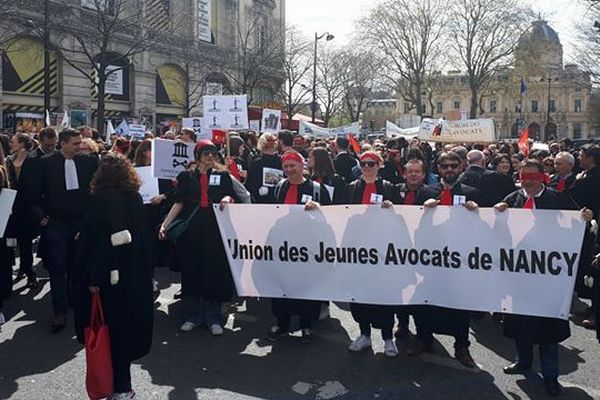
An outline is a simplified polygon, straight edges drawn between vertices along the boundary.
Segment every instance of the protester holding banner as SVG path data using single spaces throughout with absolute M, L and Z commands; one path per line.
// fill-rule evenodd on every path
M 121 154 L 107 154 L 102 159 L 98 170 L 90 184 L 92 195 L 89 205 L 90 215 L 81 232 L 80 245 L 86 254 L 74 271 L 75 292 L 74 299 L 76 330 L 79 341 L 84 343 L 83 328 L 89 324 L 90 314 L 91 293 L 99 293 L 110 334 L 114 390 L 114 399 L 135 399 L 131 383 L 131 362 L 148 354 L 152 342 L 153 320 L 152 275 L 152 257 L 153 247 L 147 230 L 142 200 L 138 192 L 141 183 L 135 171 L 128 160 Z
M 186 320 L 181 327 L 181 331 L 190 331 L 199 326 L 205 324 L 214 336 L 223 335 L 221 309 L 221 304 L 231 300 L 233 293 L 233 282 L 213 210 L 212 204 L 220 203 L 224 205 L 238 199 L 231 176 L 222 165 L 218 164 L 218 149 L 210 140 L 199 140 L 194 150 L 197 166 L 195 170 L 182 172 L 178 175 L 175 202 L 160 228 L 159 237 L 164 240 L 169 226 L 176 218 L 191 218 L 189 226 L 178 241 L 176 250 L 179 263 L 182 268 L 182 292 L 187 315 Z
M 539 345 L 541 367 L 546 390 L 550 395 L 556 395 L 560 393 L 561 389 L 558 379 L 559 369 L 559 358 L 558 343 L 566 339 L 570 336 L 569 320 L 507 314 L 504 318 L 504 335 L 515 340 L 518 355 L 516 362 L 504 368 L 505 374 L 524 374 L 531 370 L 533 358 L 533 345 Z M 549 209 L 553 210 L 573 208 L 575 204 L 569 204 L 555 191 L 544 185 L 544 170 L 543 165 L 539 160 L 529 159 L 524 162 L 520 173 L 522 189 L 514 192 L 507 196 L 504 201 L 495 205 L 496 210 L 503 212 L 508 208 L 541 209 Z M 593 214 L 591 210 L 584 208 L 581 213 L 585 221 L 589 222 L 592 218 Z
M 331 205 L 329 193 L 325 187 L 314 181 L 304 178 L 303 174 L 305 159 L 298 153 L 292 150 L 282 155 L 282 166 L 287 178 L 280 181 L 277 185 L 275 191 L 275 203 L 295 205 L 302 204 L 307 212 L 316 209 L 321 205 Z M 310 343 L 312 336 L 312 322 L 318 319 L 321 306 L 320 301 L 277 298 L 272 298 L 271 303 L 271 310 L 278 322 L 268 331 L 267 340 L 274 341 L 289 333 L 290 323 L 290 318 L 295 315 L 299 316 L 303 342 Z
M 283 177 L 283 172 L 280 158 L 278 154 L 278 140 L 276 135 L 271 133 L 263 133 L 258 140 L 258 149 L 260 152 L 260 156 L 250 163 L 246 180 L 245 186 L 252 196 L 253 203 L 266 204 L 271 204 L 275 202 L 275 198 L 274 194 L 276 185 Z
M 322 148 L 315 148 L 310 151 L 308 161 L 308 166 L 311 172 L 311 180 L 317 182 L 325 187 L 328 191 L 332 200 L 332 204 L 344 204 L 346 199 L 345 195 L 346 187 L 346 183 L 343 177 L 335 172 L 332 160 L 326 149 Z
M 71 129 L 65 129 L 59 135 L 60 151 L 40 160 L 37 181 L 31 185 L 36 189 L 33 196 L 33 210 L 40 225 L 46 228 L 44 243 L 44 265 L 50 273 L 51 292 L 53 302 L 54 318 L 52 325 L 54 330 L 62 329 L 66 324 L 66 313 L 69 305 L 68 290 L 69 277 L 76 254 L 76 245 L 75 238 L 85 218 L 84 214 L 88 211 L 89 194 L 89 185 L 98 165 L 98 158 L 79 154 L 81 137 L 78 131 Z
M 361 177 L 348 185 L 347 194 L 348 204 L 357 204 L 376 205 L 386 208 L 399 201 L 395 187 L 389 182 L 378 177 L 378 172 L 384 161 L 378 153 L 367 151 L 360 156 Z M 371 347 L 371 326 L 380 329 L 384 343 L 384 352 L 387 357 L 395 357 L 399 354 L 393 338 L 394 316 L 394 306 L 351 303 L 350 307 L 353 318 L 359 324 L 360 334 L 347 348 L 353 352 L 358 352 Z
M 424 187 L 427 170 L 426 166 L 423 160 L 416 158 L 412 158 L 407 161 L 404 167 L 404 178 L 405 182 L 398 185 L 399 194 L 401 199 L 401 203 L 407 205 L 415 205 L 416 203 L 419 190 Z
M 454 337 L 455 356 L 460 363 L 472 369 L 476 365 L 469 352 L 469 311 L 459 310 L 430 306 L 422 306 L 415 309 L 413 315 L 417 329 L 417 341 L 406 351 L 410 355 L 416 355 L 432 350 L 433 338 L 434 333 L 448 334 Z M 455 152 L 442 152 L 438 158 L 437 164 L 441 182 L 427 186 L 419 191 L 417 203 L 432 208 L 438 206 L 463 206 L 470 210 L 477 210 L 480 194 L 477 189 L 458 182 L 461 165 L 461 159 Z

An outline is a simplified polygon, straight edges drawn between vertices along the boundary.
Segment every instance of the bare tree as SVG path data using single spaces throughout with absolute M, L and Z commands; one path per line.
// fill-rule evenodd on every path
M 286 31 L 285 54 L 283 62 L 284 78 L 284 82 L 280 89 L 279 97 L 283 100 L 288 118 L 288 124 L 287 128 L 291 130 L 291 121 L 293 116 L 297 114 L 302 105 L 306 103 L 308 96 L 311 92 L 309 83 L 310 77 L 309 73 L 312 66 L 311 49 L 311 42 L 294 26 L 290 26 Z
M 455 0 L 451 9 L 448 22 L 450 37 L 450 46 L 466 70 L 471 98 L 469 112 L 470 118 L 476 118 L 478 113 L 478 106 L 481 92 L 485 90 L 494 74 L 505 68 L 512 61 L 511 57 L 517 46 L 519 37 L 529 27 L 533 16 L 529 8 L 524 6 L 517 0 Z
M 594 84 L 600 83 L 600 2 L 592 0 L 579 0 L 579 2 L 586 6 L 586 12 L 583 21 L 577 25 L 577 32 L 576 51 L 575 58 L 584 71 L 588 72 Z
M 160 36 L 165 28 L 151 24 L 147 18 L 147 13 L 142 10 L 142 3 L 137 0 L 86 0 L 81 7 L 75 7 L 67 0 L 54 3 L 55 18 L 60 17 L 63 23 L 54 26 L 58 39 L 57 52 L 63 60 L 89 80 L 91 85 L 95 85 L 97 92 L 97 128 L 100 133 L 104 131 L 106 83 L 110 76 L 124 70 L 130 64 L 133 57 L 157 45 L 158 38 L 164 45 L 169 35 Z
M 344 87 L 343 79 L 345 70 L 341 64 L 341 51 L 333 49 L 325 49 L 320 52 L 319 61 L 317 65 L 317 101 L 321 107 L 322 113 L 321 117 L 327 127 L 333 117 L 341 111 L 344 106 Z
M 221 71 L 232 83 L 235 91 L 240 94 L 247 94 L 249 104 L 253 101 L 254 90 L 262 82 L 284 81 L 281 73 L 284 57 L 284 50 L 285 34 L 279 27 L 268 24 L 262 16 L 249 14 L 244 18 L 238 18 L 235 27 L 235 44 L 230 53 L 225 55 L 226 60 Z
M 368 47 L 378 50 L 387 62 L 381 64 L 381 73 L 391 87 L 398 91 L 404 100 L 417 110 L 418 115 L 423 116 L 424 94 L 428 86 L 429 77 L 434 70 L 436 62 L 440 59 L 442 34 L 447 18 L 445 12 L 440 12 L 442 5 L 441 0 L 423 0 L 419 1 L 405 0 L 382 0 L 359 23 L 362 37 Z

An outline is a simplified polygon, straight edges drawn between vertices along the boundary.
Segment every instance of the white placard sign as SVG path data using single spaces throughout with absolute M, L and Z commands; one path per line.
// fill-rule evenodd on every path
M 259 120 L 250 120 L 249 123 L 249 129 L 255 132 L 260 132 L 260 125 L 261 121 Z
M 262 120 L 262 132 L 275 133 L 281 130 L 281 110 L 263 109 Z
M 233 130 L 248 129 L 248 120 L 247 99 L 247 95 L 237 95 L 233 96 L 203 96 L 204 113 L 203 122 L 203 130 L 207 132 L 212 132 L 212 130 Z
M 215 212 L 239 296 L 306 299 L 393 305 L 435 305 L 457 309 L 529 315 L 568 319 L 585 225 L 579 211 L 534 210 L 510 209 L 502 213 L 490 208 L 483 208 L 473 213 L 462 207 L 440 206 L 435 209 L 411 206 L 395 206 L 389 209 L 368 205 L 328 206 L 312 212 L 305 211 L 302 205 L 230 205 L 222 212 L 215 205 Z
M 132 138 L 143 140 L 145 136 L 146 129 L 145 125 L 141 124 L 130 124 L 129 126 L 128 124 L 129 134 L 130 134 Z
M 149 204 L 151 199 L 159 195 L 158 179 L 153 176 L 153 166 L 147 166 L 145 167 L 136 167 L 135 169 L 142 183 L 140 187 L 139 192 L 143 200 L 143 204 Z
M 360 135 L 360 126 L 358 122 L 356 122 L 350 125 L 334 128 L 323 128 L 309 122 L 304 121 L 300 121 L 299 128 L 299 134 L 303 136 L 318 137 L 330 137 L 347 136 L 348 134 L 352 134 L 356 136 Z
M 12 213 L 13 205 L 18 191 L 6 188 L 2 188 L 0 191 L 0 237 L 4 237 L 9 218 Z
M 424 141 L 435 142 L 462 143 L 487 143 L 496 142 L 494 122 L 492 119 L 459 120 L 454 121 L 429 119 L 423 119 L 419 132 L 419 139 Z
M 198 139 L 211 139 L 212 135 L 210 133 L 204 134 L 202 128 L 203 122 L 203 118 L 199 117 L 195 117 L 191 118 L 182 118 L 182 127 L 186 128 L 190 128 L 194 130 Z
M 179 173 L 187 169 L 187 165 L 194 160 L 194 151 L 195 143 L 185 143 L 180 141 L 176 141 L 160 139 L 154 139 L 152 142 L 152 157 L 153 177 L 160 179 L 175 179 Z

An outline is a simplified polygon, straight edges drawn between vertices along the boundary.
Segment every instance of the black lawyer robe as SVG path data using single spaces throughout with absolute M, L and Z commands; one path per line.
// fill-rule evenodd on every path
M 266 204 L 271 204 L 275 203 L 275 197 L 274 195 L 275 185 L 269 186 L 264 186 L 263 177 L 263 170 L 266 168 L 276 169 L 282 171 L 282 165 L 280 157 L 276 154 L 272 155 L 268 154 L 263 154 L 248 165 L 247 177 L 244 184 L 246 188 L 251 194 L 253 203 Z M 261 194 L 260 187 L 266 187 L 267 193 Z

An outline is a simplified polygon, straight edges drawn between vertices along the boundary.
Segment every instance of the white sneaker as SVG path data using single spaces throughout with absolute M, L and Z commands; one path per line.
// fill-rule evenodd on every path
M 361 335 L 353 341 L 349 346 L 348 349 L 353 352 L 359 352 L 372 346 L 370 337 L 368 337 L 364 335 Z
M 180 330 L 186 332 L 192 331 L 194 329 L 199 325 L 195 323 L 190 321 L 186 321 L 181 325 Z
M 219 336 L 223 334 L 223 328 L 218 324 L 212 324 L 209 329 L 212 335 L 215 336 Z
M 0 325 L 4 324 L 6 321 L 4 314 L 1 311 L 0 313 Z
M 398 354 L 398 350 L 394 340 L 390 339 L 384 341 L 384 353 L 386 357 L 396 357 Z

